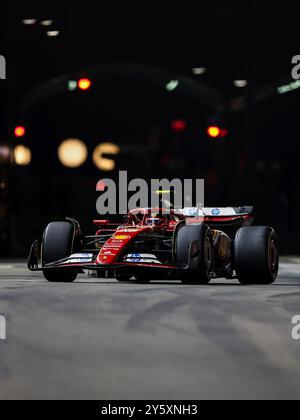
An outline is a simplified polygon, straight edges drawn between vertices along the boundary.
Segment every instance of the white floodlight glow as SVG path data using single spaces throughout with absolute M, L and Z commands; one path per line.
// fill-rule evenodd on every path
M 167 91 L 171 92 L 175 90 L 176 90 L 176 89 L 179 85 L 179 81 L 177 80 L 172 80 L 168 83 L 167 83 L 166 87 Z
M 42 20 L 41 23 L 42 26 L 51 26 L 53 24 L 53 20 L 51 19 L 44 19 L 46 20 Z
M 246 80 L 235 80 L 234 82 L 234 86 L 239 88 L 243 88 L 247 87 L 248 83 L 248 81 Z
M 204 67 L 196 67 L 192 69 L 192 73 L 195 75 L 202 75 L 206 73 L 207 69 Z
M 24 25 L 35 25 L 33 24 L 37 23 L 37 19 L 23 19 L 22 22 Z
M 50 37 L 57 37 L 60 33 L 60 31 L 56 30 L 52 30 L 54 31 L 47 31 L 47 36 Z
M 78 87 L 78 82 L 75 80 L 69 80 L 68 83 L 68 90 L 72 92 L 73 91 L 75 91 Z

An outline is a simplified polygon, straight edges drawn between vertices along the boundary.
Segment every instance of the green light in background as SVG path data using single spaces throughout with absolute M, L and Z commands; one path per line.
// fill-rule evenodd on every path
M 166 86 L 167 91 L 171 92 L 175 90 L 179 85 L 179 81 L 177 80 L 171 80 Z
M 71 81 L 68 81 L 68 90 L 71 91 L 75 91 L 77 89 L 78 85 L 77 81 L 73 80 L 69 80 Z
M 277 88 L 277 92 L 280 94 L 285 94 L 298 89 L 300 88 L 300 80 L 290 83 L 291 84 L 281 86 Z

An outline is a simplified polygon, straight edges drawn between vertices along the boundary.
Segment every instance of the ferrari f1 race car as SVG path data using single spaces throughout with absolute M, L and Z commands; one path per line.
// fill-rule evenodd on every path
M 154 280 L 181 280 L 184 284 L 203 285 L 216 278 L 238 279 L 241 284 L 254 284 L 263 285 L 272 284 L 277 278 L 279 266 L 278 240 L 275 231 L 270 227 L 251 226 L 254 220 L 252 216 L 253 208 L 247 207 L 238 208 L 186 208 L 180 211 L 172 209 L 167 212 L 162 209 L 139 209 L 130 211 L 123 224 L 114 224 L 107 220 L 94 220 L 97 231 L 93 236 L 83 236 L 79 222 L 69 218 L 64 221 L 51 223 L 47 226 L 41 239 L 34 242 L 31 249 L 28 265 L 30 271 L 42 271 L 46 279 L 51 282 L 73 282 L 78 274 L 88 270 L 96 273 L 99 278 L 115 278 L 122 283 L 132 281 L 144 283 Z

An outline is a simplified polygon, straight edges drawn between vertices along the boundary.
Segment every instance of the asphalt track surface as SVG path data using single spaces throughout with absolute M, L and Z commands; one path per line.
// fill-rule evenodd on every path
M 148 399 L 300 399 L 300 341 L 294 341 L 291 335 L 293 315 L 300 314 L 300 258 L 287 258 L 282 261 L 279 281 L 274 286 L 262 287 L 242 287 L 236 282 L 214 281 L 211 285 L 202 287 L 184 286 L 179 283 L 156 282 L 148 285 L 121 284 L 113 279 L 103 281 L 82 275 L 74 284 L 51 284 L 44 281 L 41 275 L 28 272 L 22 263 L 0 263 L 0 314 L 7 318 L 7 340 L 0 342 L 0 399 Z

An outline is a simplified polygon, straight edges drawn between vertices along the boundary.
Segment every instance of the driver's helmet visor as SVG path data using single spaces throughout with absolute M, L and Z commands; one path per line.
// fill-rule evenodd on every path
M 146 220 L 146 224 L 149 226 L 155 226 L 159 225 L 163 223 L 163 220 L 159 218 L 158 218 L 151 217 Z

